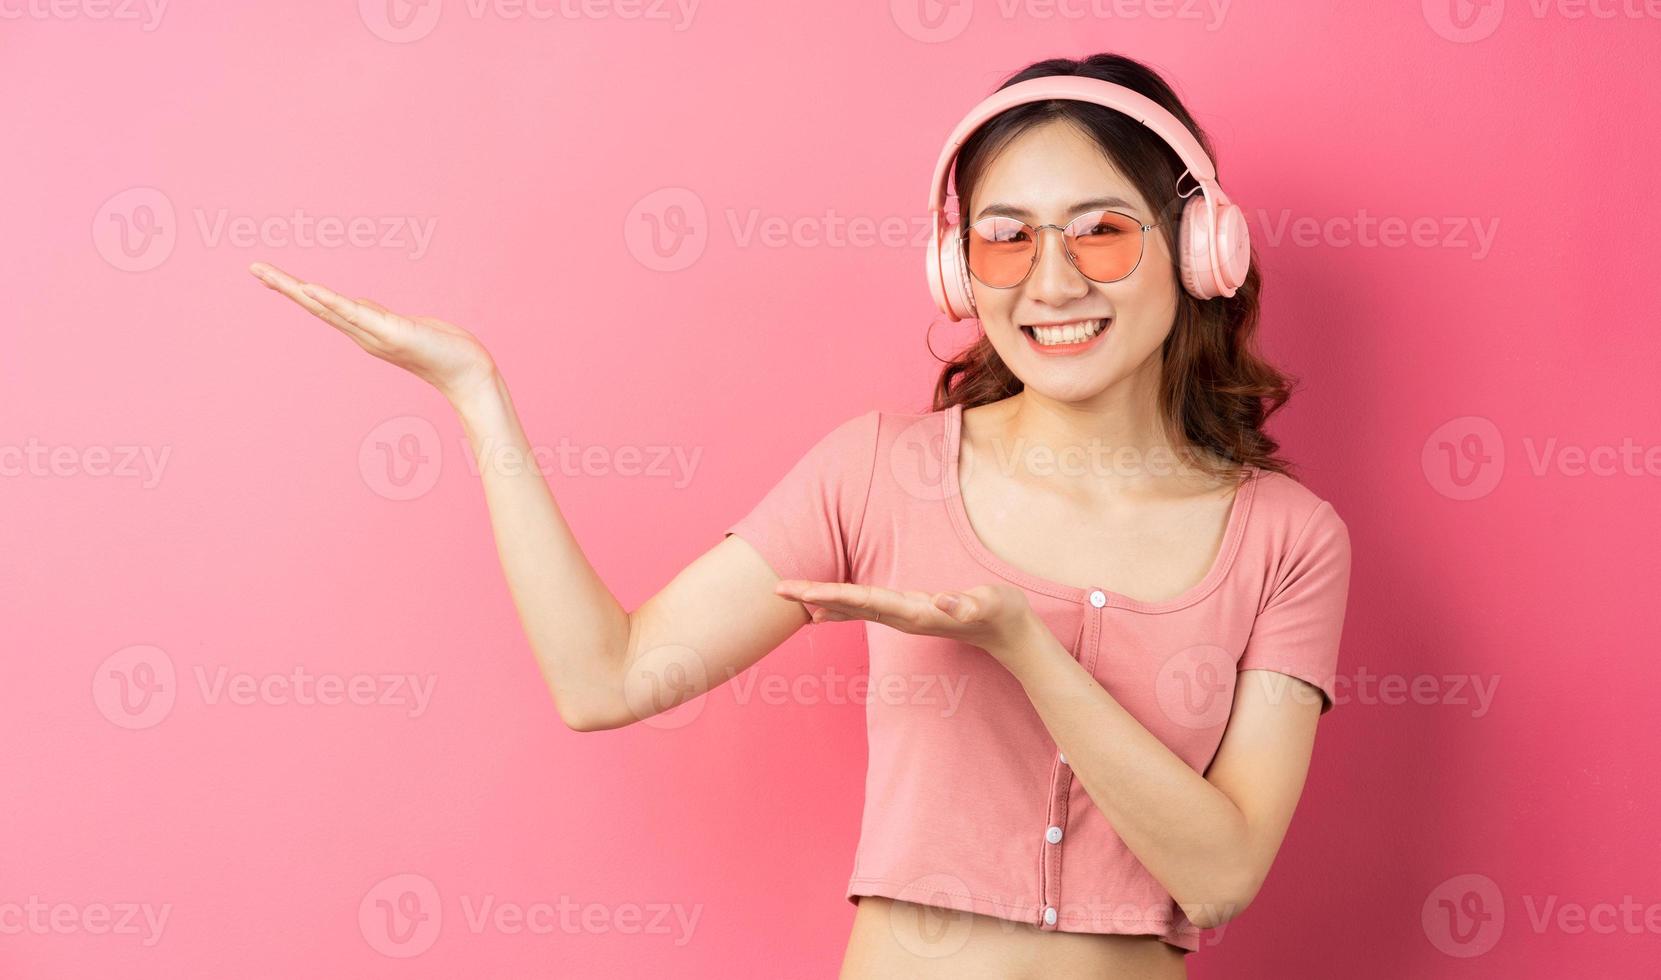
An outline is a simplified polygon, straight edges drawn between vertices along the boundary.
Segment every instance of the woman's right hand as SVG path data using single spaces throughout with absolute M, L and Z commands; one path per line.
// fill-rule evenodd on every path
M 480 388 L 494 383 L 495 365 L 487 350 L 472 334 L 462 328 L 430 316 L 404 317 L 367 298 L 350 299 L 316 283 L 304 282 L 268 264 L 255 261 L 248 270 L 267 286 L 281 293 L 348 336 L 363 349 L 418 376 L 434 386 L 454 404 Z

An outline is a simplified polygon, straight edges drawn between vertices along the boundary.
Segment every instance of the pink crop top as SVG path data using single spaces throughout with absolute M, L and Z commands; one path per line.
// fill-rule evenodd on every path
M 986 549 L 972 529 L 958 493 L 962 406 L 931 413 L 869 412 L 838 425 L 809 450 L 745 517 L 726 529 L 750 542 L 782 578 L 861 583 L 928 591 L 962 589 L 1000 578 L 1021 586 L 1054 635 L 1129 712 L 1197 771 L 1207 770 L 1229 722 L 1237 671 L 1256 668 L 1292 675 L 1320 688 L 1323 714 L 1330 709 L 1350 571 L 1348 530 L 1331 505 L 1290 477 L 1254 468 L 1235 494 L 1220 552 L 1203 580 L 1175 598 L 1147 603 L 1097 588 L 1061 584 L 1012 566 Z M 1017 680 L 980 648 L 866 623 L 871 692 L 881 692 L 884 679 L 938 678 L 962 694 L 949 709 L 942 698 L 871 697 L 867 704 L 869 758 L 861 832 L 846 896 L 876 895 L 979 913 L 1059 931 L 1153 935 L 1186 952 L 1197 950 L 1199 931 L 1121 840 L 1072 774 Z

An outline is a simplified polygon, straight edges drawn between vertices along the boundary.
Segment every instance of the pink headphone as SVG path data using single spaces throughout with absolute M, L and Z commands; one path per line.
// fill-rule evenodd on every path
M 1147 126 L 1175 151 L 1202 192 L 1203 201 L 1190 190 L 1181 216 L 1178 248 L 1181 279 L 1186 291 L 1200 300 L 1233 295 L 1245 279 L 1250 263 L 1249 232 L 1242 213 L 1229 199 L 1216 179 L 1214 166 L 1190 131 L 1175 117 L 1152 100 L 1123 86 L 1083 76 L 1047 76 L 1019 82 L 1001 89 L 977 105 L 953 130 L 935 168 L 930 201 L 934 230 L 926 254 L 929 287 L 937 305 L 952 321 L 977 316 L 959 225 L 948 223 L 943 213 L 950 167 L 964 141 L 981 125 L 1003 111 L 1022 104 L 1059 98 L 1093 103 L 1122 112 Z

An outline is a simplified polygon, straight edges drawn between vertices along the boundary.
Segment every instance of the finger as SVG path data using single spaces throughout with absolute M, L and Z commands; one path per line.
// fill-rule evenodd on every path
M 799 598 L 858 618 L 875 620 L 879 618 L 889 624 L 904 622 L 921 624 L 927 621 L 939 622 L 943 613 L 930 606 L 925 593 L 903 593 L 890 589 L 862 584 L 842 583 L 810 583 L 800 591 Z
M 354 326 L 379 340 L 383 340 L 387 315 L 369 308 L 318 283 L 306 282 L 301 287 L 303 293 Z
M 256 262 L 250 266 L 250 271 L 268 287 L 283 294 L 309 312 L 345 333 L 355 341 L 370 350 L 379 344 L 368 332 L 333 311 L 305 291 L 307 284 L 268 264 Z
M 400 336 L 406 336 L 415 326 L 409 319 L 373 303 L 367 304 L 344 296 L 318 283 L 306 283 L 302 290 L 332 311 L 371 336 L 383 347 L 393 347 Z
M 933 605 L 960 622 L 970 622 L 975 618 L 975 605 L 973 599 L 958 593 L 939 593 L 932 598 Z
M 382 314 L 389 314 L 391 311 L 384 306 L 369 298 L 365 297 L 357 297 L 354 301 L 358 304 Z
M 781 579 L 775 585 L 775 594 L 812 606 L 810 615 L 816 615 L 822 610 L 833 610 L 846 617 L 857 613 L 855 607 L 841 600 L 846 584 L 840 583 L 793 579 Z

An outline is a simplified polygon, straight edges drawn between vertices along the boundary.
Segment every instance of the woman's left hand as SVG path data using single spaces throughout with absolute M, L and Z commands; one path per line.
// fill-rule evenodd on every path
M 981 648 L 1007 664 L 1010 658 L 1033 645 L 1033 626 L 1040 625 L 1023 590 L 1005 582 L 979 586 L 965 590 L 930 593 L 919 591 L 898 591 L 870 585 L 786 579 L 777 582 L 775 593 L 819 608 L 810 611 L 814 623 L 859 619 L 871 621 L 909 633 L 955 639 Z

